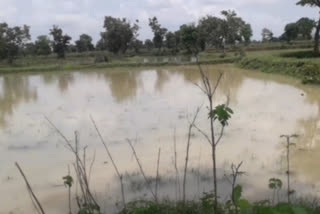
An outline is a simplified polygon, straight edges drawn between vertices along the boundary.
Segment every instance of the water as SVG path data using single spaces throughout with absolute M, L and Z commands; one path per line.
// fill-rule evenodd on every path
M 184 161 L 188 126 L 188 118 L 191 118 L 197 107 L 204 104 L 196 124 L 205 131 L 208 131 L 207 100 L 194 83 L 200 83 L 200 76 L 197 68 L 180 66 L 145 70 L 142 68 L 93 71 L 32 74 L 13 74 L 0 76 L 0 210 L 0 214 L 15 213 L 34 213 L 33 209 L 23 181 L 14 165 L 16 161 L 21 165 L 41 202 L 48 213 L 65 213 L 67 209 L 67 190 L 63 185 L 62 177 L 66 175 L 68 165 L 72 168 L 73 156 L 65 147 L 64 142 L 43 117 L 47 116 L 71 141 L 74 137 L 74 131 L 79 131 L 82 147 L 87 146 L 87 163 L 94 161 L 91 176 L 91 186 L 104 210 L 113 211 L 117 210 L 115 203 L 120 201 L 119 185 L 111 164 L 90 120 L 90 114 L 95 119 L 112 153 L 121 173 L 125 174 L 125 189 L 128 199 L 150 197 L 149 192 L 145 188 L 136 163 L 126 139 L 132 139 L 146 174 L 154 177 L 156 173 L 157 151 L 161 148 L 160 176 L 160 196 L 176 199 L 178 190 L 175 186 L 173 160 L 173 141 L 175 129 L 178 158 L 178 165 L 181 175 Z M 254 200 L 270 198 L 272 194 L 268 187 L 268 178 L 277 177 L 285 181 L 284 139 L 279 138 L 281 134 L 300 134 L 299 138 L 294 141 L 297 145 L 292 150 L 291 158 L 293 171 L 292 186 L 300 195 L 310 194 L 319 197 L 320 184 L 319 157 L 320 152 L 319 123 L 320 87 L 301 85 L 298 80 L 283 76 L 241 70 L 229 65 L 204 66 L 214 83 L 221 71 L 224 75 L 214 103 L 219 104 L 226 102 L 226 96 L 230 96 L 230 106 L 235 112 L 218 149 L 219 192 L 224 200 L 231 190 L 223 174 L 230 174 L 230 164 L 243 161 L 242 171 L 247 173 L 238 180 L 244 187 L 245 197 Z M 193 131 L 187 189 L 188 198 L 192 199 L 211 189 L 211 162 L 209 145 L 199 132 Z M 285 189 L 280 193 L 284 197 Z M 73 193 L 77 190 L 73 186 Z

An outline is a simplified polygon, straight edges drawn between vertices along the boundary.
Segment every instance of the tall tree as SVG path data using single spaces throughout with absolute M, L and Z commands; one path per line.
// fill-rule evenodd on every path
M 94 50 L 94 45 L 92 43 L 92 37 L 86 34 L 82 34 L 79 39 L 75 43 L 78 51 L 81 52 L 91 51 Z
M 207 15 L 209 16 L 204 17 L 200 19 L 198 27 L 199 27 L 199 35 L 204 41 L 205 39 L 205 45 L 208 46 L 212 46 L 217 48 L 221 48 L 223 44 L 223 26 L 224 22 L 225 21 L 220 18 Z
M 271 41 L 273 37 L 273 33 L 270 29 L 264 28 L 263 29 L 261 34 L 262 36 L 262 40 L 263 42 L 267 42 Z
M 320 51 L 319 49 L 320 31 L 320 18 L 317 23 L 315 35 L 314 53 L 315 55 L 319 55 Z M 320 0 L 301 0 L 297 2 L 297 5 L 306 6 L 314 7 L 318 7 L 320 10 Z
M 144 45 L 147 50 L 150 51 L 154 48 L 154 46 L 153 42 L 149 39 L 147 39 L 146 41 L 145 39 Z
M 137 33 L 139 29 L 138 22 L 136 19 L 136 23 L 132 25 L 131 24 L 126 18 L 122 18 L 122 19 L 109 16 L 106 16 L 104 22 L 104 28 L 107 30 L 102 34 L 101 34 L 104 38 L 105 43 L 108 50 L 116 54 L 120 52 L 125 53 L 129 46 L 130 42 L 136 38 Z
M 180 34 L 181 44 L 189 53 L 198 54 L 199 50 L 198 41 L 199 43 L 199 32 L 197 27 L 193 24 L 187 25 L 185 24 L 180 27 Z
M 285 26 L 285 31 L 284 35 L 285 39 L 289 42 L 293 40 L 296 40 L 298 37 L 299 32 L 298 25 L 295 23 L 290 23 Z
M 242 42 L 244 41 L 248 43 L 249 42 L 252 35 L 252 32 L 251 25 L 246 23 L 242 18 L 237 16 L 236 12 L 234 11 L 228 10 L 230 11 L 222 11 L 221 14 L 225 17 L 225 21 L 223 26 L 224 36 L 226 43 L 229 44 L 233 45 L 238 42 Z
M 37 55 L 47 55 L 51 54 L 52 50 L 51 49 L 51 45 L 50 47 L 51 42 L 49 38 L 47 37 L 49 36 L 44 35 L 40 35 L 35 42 L 35 51 Z
M 163 46 L 165 36 L 168 30 L 166 28 L 162 28 L 158 21 L 159 20 L 155 17 L 149 19 L 149 25 L 151 28 L 154 34 L 153 42 L 156 49 L 157 47 L 159 51 L 160 51 Z
M 300 36 L 301 34 L 302 39 L 308 40 L 312 39 L 311 33 L 316 24 L 315 21 L 306 17 L 304 17 L 300 19 L 296 22 L 298 29 Z
M 53 42 L 52 43 L 54 52 L 57 54 L 58 58 L 65 58 L 65 53 L 67 50 L 69 45 L 72 38 L 66 34 L 64 36 L 62 29 L 57 26 L 54 25 L 52 29 L 50 31 L 50 36 L 51 34 L 53 38 Z
M 19 50 L 22 50 L 24 46 L 31 38 L 29 33 L 30 29 L 30 27 L 25 25 L 22 27 L 9 27 L 7 23 L 0 23 L 0 58 L 5 59 L 7 59 L 9 64 L 12 64 L 14 60 L 18 57 L 19 53 Z

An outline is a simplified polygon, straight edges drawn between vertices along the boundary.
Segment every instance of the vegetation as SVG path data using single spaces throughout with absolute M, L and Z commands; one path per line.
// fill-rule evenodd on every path
M 320 53 L 319 47 L 320 33 L 320 20 L 319 18 L 316 28 L 315 35 L 314 53 L 317 57 Z M 305 6 L 317 7 L 320 8 L 320 1 L 318 0 L 301 0 L 297 2 L 298 5 Z

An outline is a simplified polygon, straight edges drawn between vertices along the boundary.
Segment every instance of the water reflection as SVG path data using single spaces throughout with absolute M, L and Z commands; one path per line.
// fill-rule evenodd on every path
M 16 107 L 20 105 L 24 105 L 30 102 L 35 102 L 37 98 L 37 91 L 35 87 L 30 84 L 28 76 L 22 75 L 7 75 L 0 77 L 1 81 L 0 108 L 0 127 L 4 127 L 10 119 Z
M 146 192 L 141 186 L 141 178 L 136 174 L 137 166 L 126 143 L 125 138 L 137 139 L 136 149 L 147 174 L 153 177 L 158 147 L 162 148 L 161 173 L 163 180 L 160 191 L 162 196 L 176 197 L 173 186 L 174 170 L 172 166 L 173 153 L 172 149 L 173 129 L 176 128 L 177 146 L 179 167 L 183 167 L 186 135 L 188 125 L 187 118 L 200 104 L 207 102 L 200 89 L 194 85 L 201 83 L 201 78 L 196 66 L 178 66 L 144 70 L 140 68 L 128 69 L 109 69 L 100 71 L 47 73 L 30 75 L 24 74 L 5 75 L 0 78 L 0 126 L 6 125 L 6 130 L 0 130 L 0 137 L 4 142 L 0 144 L 0 155 L 3 159 L 0 175 L 0 192 L 11 192 L 5 197 L 0 195 L 0 200 L 6 205 L 0 208 L 0 213 L 7 213 L 11 211 L 32 210 L 27 196 L 19 194 L 24 187 L 13 165 L 14 161 L 20 161 L 27 168 L 32 182 L 36 184 L 36 189 L 48 209 L 53 213 L 60 213 L 64 211 L 63 201 L 66 190 L 60 186 L 62 177 L 66 172 L 66 165 L 73 161 L 69 154 L 62 145 L 60 139 L 43 119 L 43 114 L 47 115 L 64 133 L 71 140 L 75 129 L 81 133 L 80 139 L 84 146 L 88 146 L 88 157 L 91 161 L 92 155 L 96 149 L 96 160 L 92 175 L 93 189 L 101 195 L 105 194 L 101 199 L 104 203 L 107 199 L 112 206 L 120 197 L 114 178 L 114 173 L 89 119 L 89 115 L 93 115 L 99 125 L 121 171 L 126 174 L 126 190 L 131 197 L 141 196 Z M 269 194 L 267 185 L 269 177 L 285 178 L 282 140 L 278 137 L 282 134 L 299 133 L 300 137 L 292 154 L 294 174 L 294 188 L 300 192 L 314 193 L 310 186 L 319 188 L 320 172 L 314 170 L 319 163 L 320 145 L 319 139 L 320 100 L 318 87 L 302 85 L 296 80 L 284 76 L 272 75 L 237 69 L 227 64 L 217 66 L 204 66 L 204 70 L 209 74 L 210 80 L 214 85 L 221 71 L 224 75 L 221 84 L 217 91 L 215 103 L 219 104 L 226 101 L 226 96 L 230 96 L 230 106 L 236 111 L 218 151 L 219 157 L 218 163 L 220 184 L 225 185 L 223 175 L 228 172 L 231 163 L 244 161 L 243 170 L 249 174 L 240 181 L 244 186 L 246 196 L 251 199 L 264 199 Z M 192 139 L 188 193 L 190 198 L 198 196 L 204 190 L 210 190 L 210 175 L 211 159 L 207 144 L 200 134 L 195 132 Z M 205 105 L 198 120 L 198 126 L 208 131 L 207 115 Z M 228 194 L 228 186 L 219 189 L 222 196 Z

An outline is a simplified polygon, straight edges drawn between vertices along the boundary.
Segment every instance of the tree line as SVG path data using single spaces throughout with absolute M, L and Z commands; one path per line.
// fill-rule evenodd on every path
M 137 53 L 143 48 L 149 51 L 156 50 L 159 52 L 166 50 L 174 54 L 180 51 L 184 51 L 195 54 L 208 48 L 215 48 L 224 50 L 226 45 L 231 46 L 238 44 L 242 44 L 246 45 L 250 43 L 252 35 L 252 29 L 250 24 L 246 22 L 233 11 L 222 11 L 220 17 L 208 15 L 200 19 L 197 23 L 185 24 L 181 25 L 177 31 L 172 32 L 161 25 L 156 17 L 149 18 L 149 25 L 153 33 L 153 38 L 142 41 L 138 39 L 139 33 L 139 19 L 132 23 L 125 18 L 117 18 L 109 16 L 105 17 L 103 26 L 104 31 L 100 33 L 100 40 L 94 46 L 92 37 L 86 34 L 80 35 L 79 39 L 71 44 L 72 37 L 64 33 L 60 27 L 54 25 L 50 30 L 48 35 L 41 35 L 33 42 L 31 42 L 30 29 L 28 25 L 11 27 L 6 23 L 0 23 L 0 60 L 6 59 L 11 64 L 18 56 L 35 55 L 48 55 L 55 53 L 60 58 L 64 58 L 67 52 L 84 52 L 96 50 L 103 51 L 109 51 L 115 54 L 124 54 L 130 49 Z M 266 42 L 279 41 L 290 41 L 298 39 L 310 40 L 313 29 L 316 29 L 315 36 L 315 53 L 319 53 L 319 41 L 320 23 L 308 18 L 301 18 L 296 22 L 285 25 L 284 33 L 279 37 L 274 37 L 271 30 L 264 28 L 262 32 L 262 41 Z M 320 7 L 320 0 L 301 0 L 296 4 L 304 6 Z
M 243 43 L 248 44 L 252 35 L 251 25 L 247 23 L 233 11 L 221 11 L 222 18 L 208 15 L 202 18 L 198 23 L 186 24 L 181 25 L 177 31 L 173 32 L 162 26 L 156 17 L 149 18 L 149 25 L 153 33 L 153 38 L 142 41 L 138 39 L 139 33 L 139 19 L 132 23 L 125 18 L 117 18 L 109 16 L 105 17 L 103 26 L 104 31 L 100 33 L 100 40 L 94 46 L 92 37 L 86 34 L 82 34 L 74 44 L 70 44 L 72 39 L 69 35 L 65 34 L 61 28 L 55 25 L 50 30 L 48 35 L 41 35 L 33 42 L 31 42 L 30 27 L 25 25 L 21 27 L 11 27 L 5 23 L 0 24 L 0 59 L 7 59 L 10 64 L 19 56 L 32 55 L 48 55 L 55 53 L 60 58 L 64 58 L 67 52 L 84 52 L 96 50 L 103 51 L 109 51 L 115 54 L 125 54 L 129 48 L 138 54 L 143 47 L 149 51 L 156 49 L 159 52 L 165 49 L 174 54 L 182 50 L 192 53 L 197 53 L 204 50 L 209 47 L 224 48 L 225 45 L 234 45 L 238 43 Z

